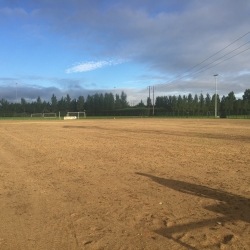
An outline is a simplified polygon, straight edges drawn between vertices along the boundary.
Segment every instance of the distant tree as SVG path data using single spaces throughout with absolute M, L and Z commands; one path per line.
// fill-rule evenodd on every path
M 57 102 L 58 104 L 56 96 L 53 94 L 52 93 L 51 102 L 51 110 L 52 112 L 56 112 L 57 110 Z
M 9 109 L 10 105 L 10 103 L 6 100 L 3 98 L 0 100 L 0 106 L 2 111 L 7 111 Z
M 244 99 L 242 105 L 242 107 L 245 113 L 246 114 L 249 108 L 249 103 L 247 99 Z
M 203 94 L 201 93 L 199 97 L 199 110 L 203 113 L 205 109 L 205 102 Z
M 102 93 L 99 95 L 99 100 L 100 110 L 104 110 L 104 97 Z
M 236 99 L 235 95 L 233 91 L 231 91 L 226 98 L 228 101 L 228 107 L 229 115 L 232 110 L 233 112 L 234 106 L 234 102 L 235 104 Z
M 69 111 L 73 112 L 77 112 L 77 101 L 75 98 L 71 100 L 69 108 Z
M 115 101 L 113 93 L 109 93 L 109 100 L 108 98 L 109 102 L 109 110 L 114 110 L 115 108 Z
M 100 104 L 100 100 L 99 95 L 97 92 L 93 97 L 93 104 L 94 112 L 96 112 L 100 111 L 100 107 L 101 109 Z
M 119 94 L 116 94 L 115 97 L 115 109 L 120 109 L 121 107 L 121 102 Z
M 71 98 L 68 93 L 65 99 L 66 109 L 67 112 L 71 111 L 70 110 Z
M 84 97 L 83 96 L 79 96 L 77 100 L 77 111 L 79 112 L 84 111 Z
M 177 97 L 174 95 L 172 99 L 172 110 L 173 112 L 177 112 L 178 111 L 177 102 Z
M 182 100 L 182 110 L 183 114 L 185 114 L 187 110 L 187 101 L 188 99 L 186 95 L 183 95 Z
M 141 101 L 137 106 L 138 107 L 145 107 L 145 106 L 142 100 Z
M 208 93 L 206 94 L 205 103 L 206 110 L 210 115 L 211 110 L 212 112 L 212 107 L 211 98 L 209 94 Z
M 250 89 L 246 89 L 243 96 L 243 100 L 247 100 L 250 104 Z
M 25 99 L 23 98 L 21 98 L 21 104 L 23 111 L 24 113 L 25 111 L 25 110 L 27 103 Z
M 238 115 L 243 112 L 241 112 L 242 110 L 242 108 L 243 100 L 239 99 L 235 101 L 235 106 L 236 114 Z
M 42 101 L 40 97 L 41 96 L 38 96 L 35 104 L 35 109 L 37 113 L 41 113 L 43 111 L 42 108 Z
M 151 98 L 149 97 L 147 97 L 147 107 L 149 107 L 149 109 L 152 105 Z
M 127 96 L 123 90 L 121 93 L 120 101 L 121 105 L 121 108 L 125 108 L 128 107 Z
M 164 102 L 164 98 L 162 97 L 158 97 L 160 96 L 156 97 L 155 103 L 155 107 L 157 108 L 164 107 L 164 103 L 162 102 Z
M 43 101 L 42 105 L 42 109 L 43 111 L 41 112 L 49 112 L 49 110 L 50 104 L 48 102 L 44 101 Z
M 188 112 L 191 112 L 193 108 L 192 109 L 193 105 L 193 98 L 191 93 L 190 92 L 187 98 L 187 108 Z
M 92 96 L 88 95 L 86 100 L 85 107 L 87 111 L 93 111 L 93 103 L 92 98 L 93 100 Z
M 195 94 L 193 102 L 193 115 L 194 113 L 199 111 L 199 101 L 198 96 L 199 95 Z
M 170 111 L 172 107 L 172 96 L 164 96 L 163 99 L 163 107 L 166 108 L 167 111 Z
M 58 101 L 57 106 L 59 111 L 62 112 L 67 112 L 66 103 L 66 102 L 65 98 L 61 97 L 62 98 Z
M 177 104 L 178 116 L 179 114 L 179 113 L 182 109 L 183 104 L 183 100 L 181 95 L 179 95 L 177 100 Z

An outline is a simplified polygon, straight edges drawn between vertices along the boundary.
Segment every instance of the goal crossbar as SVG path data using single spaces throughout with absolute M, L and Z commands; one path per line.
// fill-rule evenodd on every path
M 56 113 L 44 113 L 43 116 L 45 118 L 56 118 L 57 117 Z
M 86 118 L 86 112 L 67 112 L 67 116 L 76 116 L 78 120 L 79 118 L 80 120 L 80 117 Z
M 31 114 L 31 117 L 44 117 L 43 114 L 44 113 L 35 113 Z
M 56 113 L 35 113 L 31 114 L 31 117 L 36 117 L 51 118 L 56 118 L 57 117 Z

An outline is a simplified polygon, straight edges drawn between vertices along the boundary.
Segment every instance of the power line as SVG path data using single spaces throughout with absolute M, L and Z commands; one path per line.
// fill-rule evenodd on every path
M 248 32 L 239 38 L 237 39 L 233 42 L 228 45 L 222 49 L 215 53 L 211 56 L 199 63 L 193 67 L 189 69 L 183 73 L 179 75 L 179 76 L 184 74 L 190 71 L 198 66 L 208 60 L 222 51 L 229 47 L 233 44 L 235 43 L 250 33 L 250 31 Z
M 216 66 L 226 61 L 227 61 L 232 58 L 250 49 L 250 48 L 248 48 L 228 58 L 220 62 L 216 63 L 217 64 L 214 64 L 215 62 L 232 53 L 233 52 L 246 45 L 247 43 L 243 45 L 228 53 L 214 61 L 200 68 L 195 71 L 190 73 L 191 74 L 186 75 L 175 80 L 174 80 L 168 84 L 167 85 L 167 86 L 171 86 L 171 85 L 177 81 L 187 77 L 190 76 L 196 75 L 203 72 Z M 161 84 L 156 86 L 160 86 L 162 85 L 166 86 L 166 85 L 167 84 Z M 212 65 L 213 66 L 207 68 L 207 66 L 211 65 L 212 64 L 213 64 L 215 65 Z M 250 41 L 248 42 L 249 44 L 250 42 Z
M 220 62 L 208 68 L 207 68 L 206 67 L 212 64 L 226 56 L 244 46 L 249 43 L 250 43 L 250 41 L 242 45 L 230 52 L 226 54 L 212 62 L 192 72 L 187 75 L 183 76 L 185 74 L 203 63 L 219 53 L 227 48 L 241 39 L 250 33 L 250 31 L 245 34 L 228 45 L 222 49 L 215 53 L 211 56 L 204 60 L 188 70 L 181 74 L 177 76 L 173 79 L 170 81 L 166 83 L 157 85 L 158 87 L 163 86 L 169 86 L 171 85 L 178 80 L 180 80 L 188 76 L 194 75 L 194 73 L 197 72 L 197 73 L 195 75 L 211 68 L 232 58 L 244 52 L 249 49 L 249 48 L 243 51 Z M 200 70 L 204 68 L 206 68 L 206 69 L 205 69 L 201 71 Z

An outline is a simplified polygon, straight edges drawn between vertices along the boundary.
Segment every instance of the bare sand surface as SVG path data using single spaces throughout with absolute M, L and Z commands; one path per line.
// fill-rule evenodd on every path
M 250 249 L 250 120 L 204 119 L 144 119 L 120 119 L 61 121 L 0 121 L 0 250 L 67 249 L 183 249 Z

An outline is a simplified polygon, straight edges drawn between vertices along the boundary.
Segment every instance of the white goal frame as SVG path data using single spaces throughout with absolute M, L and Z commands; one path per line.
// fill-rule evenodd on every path
M 57 118 L 57 117 L 56 113 L 43 113 L 43 117 L 46 118 Z
M 35 113 L 31 114 L 31 117 L 44 117 L 44 114 L 42 113 Z
M 83 114 L 83 117 L 86 118 L 86 112 L 67 112 L 67 116 L 76 116 L 78 120 L 79 118 L 80 120 L 80 114 Z

